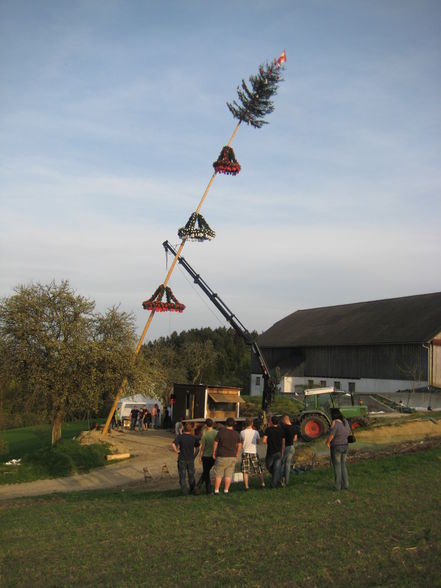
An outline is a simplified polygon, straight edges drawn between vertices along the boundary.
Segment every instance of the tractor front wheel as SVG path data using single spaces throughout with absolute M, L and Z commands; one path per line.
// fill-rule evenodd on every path
M 349 421 L 353 430 L 360 427 L 364 427 L 368 425 L 367 419 L 360 417 L 354 417 L 353 419 L 349 419 Z
M 309 415 L 302 419 L 300 426 L 300 430 L 302 437 L 305 441 L 310 441 L 318 438 L 324 434 L 328 429 L 329 425 L 325 418 L 319 415 Z

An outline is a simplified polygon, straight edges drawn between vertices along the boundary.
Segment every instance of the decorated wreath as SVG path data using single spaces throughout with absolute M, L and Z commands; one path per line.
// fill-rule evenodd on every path
M 210 228 L 210 227 L 202 215 L 194 212 L 190 217 L 185 226 L 178 230 L 178 235 L 180 239 L 186 239 L 196 241 L 212 240 L 215 236 L 215 231 Z
M 142 303 L 143 308 L 147 310 L 159 312 L 178 312 L 182 313 L 186 306 L 179 302 L 172 292 L 171 288 L 160 285 L 149 299 Z M 161 301 L 165 294 L 166 296 L 166 301 Z
M 217 174 L 218 173 L 222 173 L 230 175 L 236 175 L 240 172 L 241 168 L 240 164 L 237 161 L 234 152 L 232 148 L 228 146 L 224 146 L 221 151 L 217 161 L 212 164 Z

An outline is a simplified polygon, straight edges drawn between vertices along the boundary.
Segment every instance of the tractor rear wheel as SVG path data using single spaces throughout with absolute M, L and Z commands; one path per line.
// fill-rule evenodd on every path
M 320 415 L 316 415 L 312 414 L 304 417 L 301 421 L 300 426 L 300 430 L 302 438 L 306 441 L 310 441 L 318 438 L 324 434 L 328 429 L 329 425 L 325 418 Z

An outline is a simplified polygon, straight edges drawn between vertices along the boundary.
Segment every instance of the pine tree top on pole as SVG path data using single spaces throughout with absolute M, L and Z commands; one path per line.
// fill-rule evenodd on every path
M 261 128 L 263 124 L 269 124 L 263 118 L 274 111 L 274 106 L 271 99 L 277 92 L 279 82 L 283 81 L 281 74 L 283 68 L 283 64 L 286 60 L 285 50 L 278 59 L 274 59 L 273 62 L 264 64 L 259 67 L 259 74 L 249 76 L 250 89 L 244 79 L 241 85 L 237 87 L 238 102 L 234 101 L 231 103 L 227 102 L 227 105 L 233 116 L 241 122 L 245 122 L 256 128 Z

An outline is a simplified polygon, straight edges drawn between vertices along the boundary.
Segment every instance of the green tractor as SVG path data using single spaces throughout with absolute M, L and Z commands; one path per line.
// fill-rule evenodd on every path
M 331 421 L 330 413 L 332 408 L 339 408 L 343 415 L 351 424 L 352 428 L 356 428 L 367 424 L 368 408 L 364 405 L 356 405 L 352 394 L 337 390 L 333 387 L 327 387 L 325 388 L 318 388 L 306 389 L 304 392 L 304 407 L 299 413 L 298 417 L 301 436 L 306 441 L 310 441 L 319 437 L 328 432 Z

